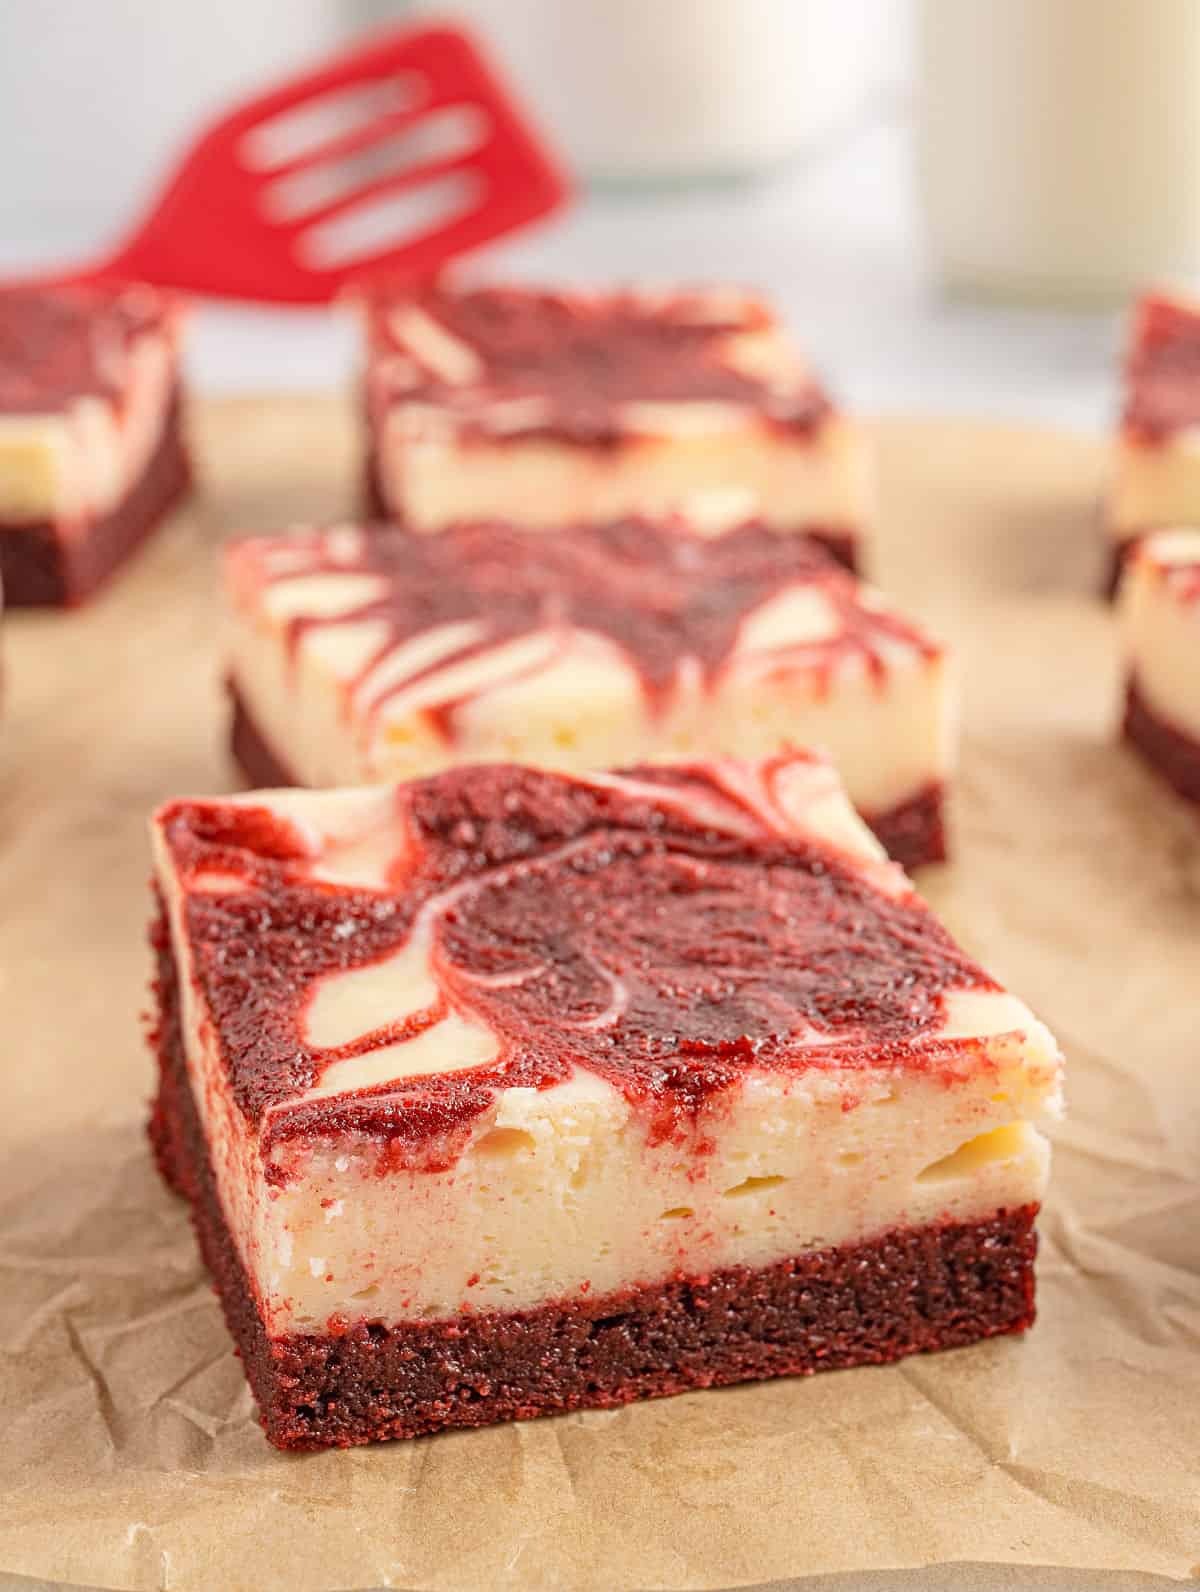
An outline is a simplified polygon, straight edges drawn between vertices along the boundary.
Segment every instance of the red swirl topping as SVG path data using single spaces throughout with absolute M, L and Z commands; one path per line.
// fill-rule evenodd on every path
M 1200 424 L 1200 312 L 1167 298 L 1149 297 L 1140 304 L 1127 369 L 1128 386 L 1123 420 L 1127 432 L 1150 444 L 1164 442 L 1178 431 Z
M 375 714 L 394 695 L 425 677 L 531 633 L 572 628 L 598 634 L 617 644 L 635 666 L 652 707 L 662 707 L 686 658 L 698 659 L 710 685 L 730 659 L 743 621 L 764 602 L 797 585 L 818 586 L 836 621 L 834 634 L 792 648 L 802 665 L 828 667 L 849 652 L 858 652 L 877 671 L 881 643 L 895 640 L 933 656 L 937 647 L 915 627 L 891 613 L 862 604 L 858 583 L 817 546 L 801 536 L 775 533 L 757 522 L 710 540 L 692 535 L 681 522 L 626 521 L 533 534 L 504 524 L 461 525 L 436 536 L 377 529 L 309 533 L 308 537 L 246 539 L 230 551 L 230 577 L 235 591 L 321 574 L 379 575 L 388 582 L 383 594 L 335 617 L 297 616 L 287 626 L 292 649 L 311 630 L 369 620 L 382 624 L 387 636 L 356 683 L 361 689 L 399 647 L 436 627 L 470 620 L 480 627 L 478 637 L 419 672 L 396 678 L 380 694 L 363 693 Z M 429 717 L 444 736 L 453 738 L 453 714 L 460 702 L 444 702 Z M 272 573 L 272 556 L 286 553 L 286 569 Z
M 1182 605 L 1200 605 L 1200 556 L 1195 562 L 1187 564 L 1170 564 L 1162 567 L 1162 574 L 1168 590 L 1174 601 Z M 1200 647 L 1200 636 L 1196 642 Z
M 726 356 L 731 337 L 775 330 L 770 312 L 756 300 L 731 301 L 729 308 L 708 312 L 702 295 L 682 293 L 653 300 L 630 293 L 592 295 L 498 288 L 456 292 L 434 287 L 418 298 L 373 306 L 373 341 L 378 352 L 415 354 L 394 332 L 390 313 L 409 305 L 420 310 L 476 355 L 483 371 L 477 380 L 462 384 L 450 383 L 415 355 L 419 373 L 396 387 L 394 395 L 445 404 L 461 411 L 464 419 L 479 418 L 485 405 L 520 399 L 544 400 L 546 421 L 519 430 L 582 443 L 612 442 L 626 432 L 619 411 L 625 403 L 706 401 L 744 404 L 784 426 L 809 430 L 830 412 L 829 399 L 806 375 L 783 390 L 740 370 Z
M 116 400 L 126 385 L 129 347 L 137 337 L 160 326 L 167 311 L 157 292 L 139 286 L 116 294 L 87 290 L 34 291 L 25 289 L 0 291 L 0 413 L 54 412 L 79 397 L 94 396 Z
M 656 1135 L 669 1135 L 749 1067 L 787 1070 L 874 1065 L 934 1068 L 938 1051 L 913 1043 L 936 1036 L 946 990 L 995 987 L 910 891 L 887 895 L 849 857 L 785 824 L 775 827 L 714 772 L 703 768 L 634 771 L 639 785 L 599 785 L 505 765 L 453 771 L 398 789 L 395 885 L 381 892 L 313 881 L 306 844 L 291 826 L 265 809 L 217 803 L 175 803 L 161 818 L 184 889 L 197 875 L 233 874 L 250 888 L 186 893 L 186 923 L 197 979 L 214 1022 L 236 1099 L 250 1121 L 306 1092 L 330 1061 L 358 1051 L 316 1052 L 305 1040 L 305 1012 L 317 979 L 379 961 L 405 944 L 419 918 L 426 928 L 439 999 L 432 1011 L 404 1017 L 403 1034 L 370 1036 L 369 1049 L 432 1025 L 450 1008 L 490 1026 L 500 1045 L 495 1063 L 298 1105 L 274 1119 L 271 1135 L 286 1138 L 350 1129 L 406 1144 L 443 1138 L 484 1111 L 501 1088 L 551 1086 L 577 1068 L 591 1069 L 651 1113 Z

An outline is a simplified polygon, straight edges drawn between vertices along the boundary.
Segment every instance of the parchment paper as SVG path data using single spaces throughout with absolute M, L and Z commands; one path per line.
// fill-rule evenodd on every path
M 1148 1586 L 1200 1573 L 1200 826 L 1111 737 L 1117 681 L 1110 613 L 1091 596 L 1098 571 L 1093 516 L 1102 462 L 1099 448 L 1053 436 L 965 424 L 897 421 L 878 426 L 884 506 L 878 577 L 959 645 L 965 679 L 965 733 L 954 864 L 920 881 L 961 939 L 1047 1018 L 1068 1052 L 1071 1118 L 1057 1135 L 1053 1194 L 1042 1221 L 1039 1324 L 1027 1338 L 868 1369 L 343 1453 L 284 1457 L 265 1444 L 180 1205 L 157 1183 L 141 1130 L 152 1074 L 137 1022 L 147 980 L 145 812 L 167 795 L 231 790 L 219 679 L 212 551 L 223 531 L 348 512 L 355 498 L 350 416 L 334 399 L 213 404 L 193 417 L 208 490 L 95 606 L 78 614 L 13 614 L 5 621 L 0 822 L 0 1014 L 5 1036 L 0 1114 L 0 1571 L 106 1588 L 414 1588 L 705 1589 L 964 1560 L 939 1586 L 1023 1586 L 1011 1566 L 1074 1566 L 1078 1574 L 1027 1585 Z

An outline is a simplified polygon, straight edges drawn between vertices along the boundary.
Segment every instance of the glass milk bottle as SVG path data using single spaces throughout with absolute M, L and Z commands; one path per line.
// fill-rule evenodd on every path
M 1077 302 L 1125 299 L 1149 280 L 1188 273 L 1200 267 L 1200 0 L 919 0 L 917 49 L 917 134 L 919 187 L 934 264 L 948 288 L 1001 297 Z

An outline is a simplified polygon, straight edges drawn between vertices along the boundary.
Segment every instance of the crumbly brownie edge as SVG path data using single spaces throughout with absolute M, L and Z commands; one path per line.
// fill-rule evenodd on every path
M 946 861 L 948 854 L 945 815 L 945 789 L 940 780 L 929 783 L 909 799 L 880 813 L 862 813 L 863 818 L 892 858 L 908 870 L 926 864 Z
M 1128 681 L 1122 729 L 1124 736 L 1153 768 L 1184 798 L 1200 805 L 1200 741 L 1192 738 L 1166 721 L 1149 706 L 1135 676 Z
M 1121 539 L 1112 540 L 1108 549 L 1107 560 L 1103 573 L 1102 595 L 1111 602 L 1115 600 L 1120 587 L 1126 563 L 1141 537 L 1140 533 L 1133 533 Z

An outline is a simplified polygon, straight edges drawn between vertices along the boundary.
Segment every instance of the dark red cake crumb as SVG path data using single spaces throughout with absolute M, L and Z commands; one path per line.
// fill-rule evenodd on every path
M 279 755 L 266 742 L 235 683 L 229 679 L 226 683 L 232 710 L 230 745 L 234 760 L 252 789 L 269 789 L 299 786 L 300 782 Z
M 863 817 L 891 858 L 909 870 L 923 865 L 945 861 L 948 855 L 944 811 L 944 787 L 939 783 L 931 783 L 905 802 L 879 813 L 863 813 Z
M 151 1129 L 155 1152 L 166 1179 L 188 1199 L 196 1232 L 271 1441 L 281 1448 L 316 1449 L 529 1418 L 583 1408 L 611 1408 L 639 1399 L 759 1379 L 893 1361 L 909 1354 L 965 1345 L 993 1335 L 1023 1331 L 1034 1322 L 1035 1205 L 1000 1211 L 991 1220 L 895 1230 L 867 1243 L 810 1253 L 765 1268 L 737 1268 L 504 1314 L 487 1312 L 446 1320 L 386 1325 L 366 1318 L 332 1317 L 323 1335 L 268 1338 L 222 1210 L 183 1060 L 174 977 L 168 954 L 161 969 L 160 1091 Z
M 1200 742 L 1168 723 L 1149 706 L 1135 678 L 1128 683 L 1122 733 L 1143 755 L 1147 761 L 1180 795 L 1193 802 L 1200 803 Z
M 1112 541 L 1107 564 L 1104 573 L 1103 595 L 1110 600 L 1115 598 L 1120 587 L 1126 565 L 1145 532 L 1136 532 L 1121 539 Z

